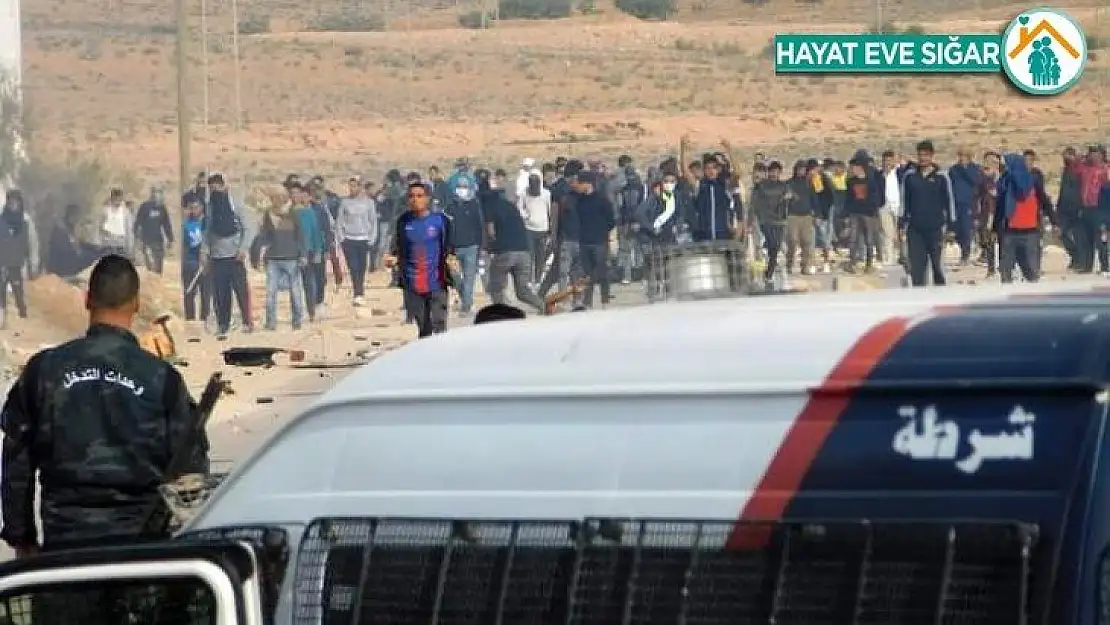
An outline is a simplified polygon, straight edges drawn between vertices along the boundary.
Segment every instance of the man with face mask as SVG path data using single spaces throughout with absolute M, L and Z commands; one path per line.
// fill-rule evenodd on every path
M 14 297 L 18 316 L 25 319 L 28 314 L 24 286 L 24 270 L 32 278 L 36 276 L 39 268 L 38 241 L 33 222 L 25 213 L 22 193 L 15 189 L 7 191 L 3 210 L 0 214 L 0 329 L 5 328 L 7 294 L 9 286 Z
M 663 268 L 660 264 L 662 250 L 676 242 L 676 229 L 680 219 L 678 200 L 676 192 L 678 179 L 677 172 L 667 171 L 660 182 L 653 185 L 651 191 L 634 212 L 634 220 L 638 242 L 642 245 L 646 266 L 648 297 L 653 300 L 662 295 Z
M 134 229 L 134 236 L 139 243 L 145 266 L 155 273 L 162 275 L 167 242 L 172 245 L 174 241 L 173 231 L 168 212 L 165 205 L 163 192 L 160 188 L 152 187 L 150 191 L 150 196 L 140 205 L 135 218 Z
M 460 278 L 458 288 L 460 299 L 459 316 L 468 316 L 472 310 L 479 265 L 479 257 L 484 239 L 484 224 L 482 208 L 469 176 L 454 177 L 455 185 L 443 211 L 451 220 L 452 247 L 459 264 Z

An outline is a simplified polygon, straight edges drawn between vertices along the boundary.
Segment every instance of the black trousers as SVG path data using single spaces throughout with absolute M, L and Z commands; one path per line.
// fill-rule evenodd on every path
M 238 305 L 242 316 L 244 327 L 251 328 L 253 326 L 248 283 L 245 264 L 236 258 L 211 259 L 211 276 L 218 333 L 225 333 L 229 330 L 231 318 L 231 309 L 233 297 Z
M 349 273 L 351 277 L 353 293 L 353 297 L 363 297 L 365 290 L 365 279 L 369 266 L 371 250 L 370 242 L 363 240 L 343 240 L 341 244 L 342 249 Z
M 999 272 L 1002 283 L 1010 283 L 1014 281 L 1014 272 L 1015 266 L 1020 269 L 1023 279 L 1027 282 L 1036 282 L 1040 279 L 1041 267 L 1041 233 L 1037 230 L 1032 231 L 1009 231 L 1000 235 L 1000 249 Z
M 764 238 L 764 242 L 767 254 L 767 262 L 763 277 L 765 281 L 770 281 L 773 279 L 778 267 L 778 259 L 784 242 L 786 229 L 785 224 L 774 224 L 762 225 L 761 223 L 760 229 Z
M 28 314 L 23 276 L 22 267 L 0 267 L 0 318 L 2 318 L 7 305 L 7 293 L 10 286 L 19 318 L 26 318 Z
M 163 273 L 165 254 L 164 242 L 157 242 L 155 243 L 143 243 L 141 247 L 141 251 L 146 268 L 159 275 Z
M 588 308 L 592 306 L 595 284 L 600 292 L 602 304 L 607 304 L 611 297 L 609 275 L 609 252 L 607 244 L 580 244 L 580 257 L 583 274 L 589 278 L 590 282 L 583 295 L 582 304 Z
M 206 320 L 210 313 L 211 299 L 210 276 L 201 272 L 200 262 L 185 262 L 182 267 L 183 307 L 186 321 L 201 320 Z M 199 297 L 199 318 L 197 314 L 197 301 Z M 189 288 L 195 278 L 196 282 L 191 291 Z M 199 272 L 201 277 L 196 278 Z
M 946 285 L 943 264 L 943 238 L 942 229 L 928 230 L 915 229 L 911 228 L 906 231 L 907 252 L 911 284 L 916 287 L 926 286 L 927 271 L 931 268 L 933 285 L 938 286 Z
M 404 289 L 404 304 L 408 315 L 412 317 L 417 325 L 419 338 L 425 338 L 434 334 L 445 332 L 447 328 L 448 306 L 448 296 L 446 291 L 436 291 L 424 294 L 417 293 L 409 289 Z

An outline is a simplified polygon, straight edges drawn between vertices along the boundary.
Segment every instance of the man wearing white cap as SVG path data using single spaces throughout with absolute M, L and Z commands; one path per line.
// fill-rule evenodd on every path
M 523 197 L 527 191 L 530 176 L 535 166 L 535 160 L 531 158 L 523 158 L 520 167 L 515 183 L 515 194 L 511 200 L 515 203 L 517 199 Z

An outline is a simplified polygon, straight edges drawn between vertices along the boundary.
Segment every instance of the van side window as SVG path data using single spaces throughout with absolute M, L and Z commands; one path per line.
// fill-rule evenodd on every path
M 45 584 L 40 587 L 24 587 L 0 595 L 0 623 L 142 623 L 146 625 L 216 625 L 218 618 L 215 598 L 209 586 L 199 579 L 180 578 L 154 581 L 148 579 L 130 580 L 101 580 L 78 584 Z

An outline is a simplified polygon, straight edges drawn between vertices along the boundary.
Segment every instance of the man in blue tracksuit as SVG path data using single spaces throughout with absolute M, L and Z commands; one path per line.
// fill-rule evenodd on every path
M 729 189 L 729 182 L 717 160 L 710 158 L 703 165 L 704 176 L 701 181 L 695 202 L 692 228 L 692 235 L 695 242 L 726 240 L 732 238 L 733 224 L 737 222 L 735 207 Z
M 956 239 L 960 249 L 960 265 L 966 265 L 970 263 L 972 244 L 973 221 L 972 214 L 976 193 L 982 183 L 982 170 L 980 166 L 972 161 L 971 151 L 966 147 L 960 149 L 958 153 L 958 161 L 948 169 L 956 215 L 953 225 Z
M 933 284 L 939 287 L 946 284 L 943 266 L 944 233 L 947 226 L 955 220 L 955 210 L 950 180 L 947 175 L 934 161 L 934 147 L 931 141 L 922 141 L 917 146 L 917 163 L 907 168 L 903 184 L 903 213 L 899 221 L 899 228 L 903 232 L 906 243 L 910 278 L 913 286 L 926 286 L 926 271 L 931 268 Z

